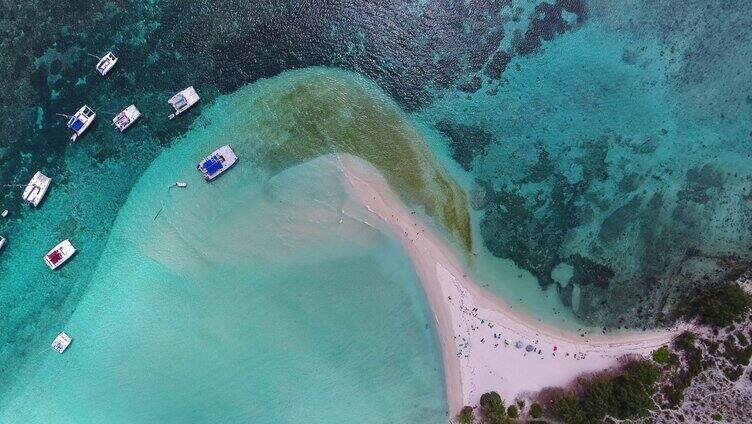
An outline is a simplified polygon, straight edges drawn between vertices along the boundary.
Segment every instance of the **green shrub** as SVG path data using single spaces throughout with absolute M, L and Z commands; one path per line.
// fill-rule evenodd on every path
M 507 414 L 509 418 L 517 418 L 519 414 L 517 406 L 513 404 L 514 405 L 510 405 L 507 410 Z
M 473 424 L 474 422 L 474 417 L 473 408 L 469 406 L 465 406 L 460 412 L 457 417 L 459 424 Z
M 659 370 L 653 365 L 647 362 L 640 361 L 630 364 L 623 374 L 614 380 L 614 409 L 612 415 L 617 418 L 625 419 L 645 416 L 655 406 L 651 396 L 655 393 L 655 386 L 660 376 Z
M 573 394 L 568 394 L 558 399 L 554 402 L 553 411 L 565 424 L 582 424 L 590 422 L 580 405 L 579 399 Z
M 652 399 L 660 373 L 657 367 L 651 363 L 644 361 L 630 363 L 620 376 L 612 377 L 598 377 L 587 382 L 583 383 L 583 389 L 580 397 L 574 393 L 569 393 L 554 401 L 553 412 L 567 424 L 601 422 L 606 415 L 621 419 L 627 419 L 645 416 L 655 406 Z
M 669 362 L 670 357 L 670 353 L 667 346 L 663 346 L 652 353 L 652 357 L 655 362 L 661 364 L 665 364 Z
M 532 418 L 536 418 L 536 419 L 541 417 L 543 412 L 541 405 L 537 403 L 533 403 L 530 408 L 530 415 Z
M 702 352 L 695 344 L 695 335 L 689 331 L 685 331 L 674 339 L 673 343 L 673 347 L 683 353 L 687 363 L 687 368 L 679 372 L 678 375 L 671 380 L 671 384 L 665 387 L 664 394 L 670 405 L 673 408 L 677 407 L 683 400 L 683 392 L 691 383 L 694 378 L 701 373 L 703 369 L 702 360 Z M 714 342 L 709 345 L 709 349 L 713 350 L 717 350 L 717 346 Z
M 685 331 L 675 338 L 673 342 L 675 347 L 680 350 L 685 351 L 695 349 L 695 335 L 690 331 Z
M 504 404 L 500 396 L 497 392 L 492 391 L 482 395 L 480 399 L 480 405 L 482 414 L 486 424 L 504 424 L 506 421 L 506 413 Z
M 607 415 L 612 415 L 616 409 L 616 400 L 614 396 L 614 384 L 612 379 L 608 378 L 598 378 L 590 381 L 582 399 L 582 405 L 583 409 L 590 418 L 597 420 Z
M 744 317 L 752 306 L 752 297 L 743 290 L 739 285 L 734 283 L 724 285 L 720 287 L 709 290 L 702 294 L 690 299 L 678 307 L 678 314 L 690 318 L 699 318 L 700 323 L 706 325 L 726 326 Z
M 737 339 L 740 346 L 744 347 L 748 345 L 749 344 L 749 340 L 747 338 L 743 333 L 739 332 L 735 335 Z
M 721 421 L 722 419 L 722 415 L 720 413 L 716 413 L 711 416 L 714 421 Z

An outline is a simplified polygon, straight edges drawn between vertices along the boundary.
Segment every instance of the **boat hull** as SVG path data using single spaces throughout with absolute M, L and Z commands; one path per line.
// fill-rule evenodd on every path
M 110 52 L 106 55 L 97 63 L 96 68 L 99 73 L 104 76 L 114 67 L 118 60 L 118 58 L 114 56 L 113 52 Z
M 57 245 L 44 256 L 44 261 L 50 269 L 54 270 L 58 268 L 68 261 L 76 252 L 76 248 L 71 243 L 68 238 Z
M 61 354 L 67 349 L 72 341 L 71 337 L 64 332 L 61 332 L 53 341 L 51 345 L 52 349 Z
M 197 166 L 197 168 L 207 182 L 209 182 L 217 178 L 234 165 L 238 159 L 235 153 L 228 144 L 219 148 L 203 159 Z
M 86 105 L 84 105 L 72 116 L 68 123 L 68 127 L 73 133 L 71 137 L 71 141 L 74 141 L 86 131 L 96 117 L 96 113 Z
M 200 97 L 192 85 L 190 86 L 170 98 L 168 102 L 173 108 L 175 112 L 168 116 L 171 121 L 178 115 L 189 109 L 199 101 Z
M 39 205 L 45 196 L 51 182 L 51 178 L 48 177 L 40 172 L 37 172 L 26 187 L 22 195 L 23 200 L 31 206 L 36 207 Z
M 141 114 L 135 105 L 131 105 L 121 112 L 113 119 L 113 123 L 116 128 L 121 132 L 123 132 L 130 127 L 134 122 L 140 118 Z

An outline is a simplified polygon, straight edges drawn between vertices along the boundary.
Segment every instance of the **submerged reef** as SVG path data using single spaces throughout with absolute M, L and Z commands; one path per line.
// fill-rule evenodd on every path
M 651 5 L 593 0 L 584 3 L 547 1 L 534 6 L 528 26 L 502 42 L 499 52 L 509 52 L 511 58 L 498 61 L 504 72 L 497 85 L 464 90 L 462 86 L 417 113 L 440 130 L 454 159 L 473 176 L 482 195 L 480 231 L 484 243 L 495 256 L 510 259 L 534 275 L 542 287 L 553 287 L 578 316 L 590 323 L 607 327 L 643 327 L 668 324 L 675 319 L 670 313 L 686 292 L 714 285 L 752 264 L 752 129 L 748 120 L 752 113 L 752 75 L 747 64 L 752 56 L 752 35 L 747 31 L 752 22 L 745 3 L 663 1 Z M 572 275 L 565 281 L 556 281 L 551 274 L 558 267 L 572 267 Z

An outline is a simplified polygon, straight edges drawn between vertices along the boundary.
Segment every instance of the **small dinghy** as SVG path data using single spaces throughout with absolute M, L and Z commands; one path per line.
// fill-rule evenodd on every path
M 75 247 L 71 243 L 68 238 L 60 243 L 47 253 L 44 258 L 45 263 L 53 270 L 54 270 L 63 264 L 69 259 L 73 256 L 76 251 Z
M 208 182 L 212 180 L 227 170 L 237 161 L 237 157 L 228 144 L 219 148 L 205 158 L 197 165 L 197 169 L 203 174 L 205 180 Z
M 173 184 L 174 187 L 182 188 L 186 188 L 187 187 L 187 183 L 186 182 L 182 182 L 178 181 Z
M 86 131 L 96 117 L 96 113 L 86 105 L 84 105 L 72 116 L 70 118 L 67 124 L 68 127 L 73 133 L 70 141 L 75 141 L 78 137 Z
M 70 344 L 72 340 L 70 336 L 68 336 L 65 332 L 61 332 L 53 341 L 51 345 L 53 350 L 54 350 L 61 354 L 67 349 Z
M 105 56 L 100 59 L 96 66 L 97 71 L 104 76 L 114 67 L 118 60 L 118 59 L 112 52 L 108 52 Z
M 1 252 L 3 248 L 6 243 L 6 238 L 1 236 L 0 237 L 0 250 Z
M 3 210 L 0 214 L 0 217 L 4 218 L 8 216 L 9 211 L 6 209 L 7 210 Z
M 193 86 L 191 86 L 178 93 L 171 97 L 167 102 L 174 108 L 175 112 L 169 116 L 170 121 L 175 117 L 188 109 L 200 100 L 200 98 Z
M 44 197 L 51 182 L 50 178 L 40 172 L 37 171 L 26 187 L 22 195 L 23 200 L 32 206 L 37 207 Z
M 140 111 L 137 109 L 135 105 L 130 105 L 128 107 L 113 118 L 113 123 L 117 129 L 123 132 L 135 122 L 141 115 Z

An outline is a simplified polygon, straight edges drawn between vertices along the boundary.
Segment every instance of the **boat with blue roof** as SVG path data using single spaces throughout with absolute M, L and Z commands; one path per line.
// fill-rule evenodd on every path
M 68 127 L 73 133 L 70 141 L 75 141 L 78 137 L 86 131 L 96 117 L 96 113 L 86 105 L 84 105 L 72 116 L 70 118 L 67 124 Z
M 238 158 L 229 145 L 226 145 L 219 148 L 205 158 L 197 165 L 197 169 L 201 172 L 207 182 L 212 180 L 220 175 L 235 164 Z

